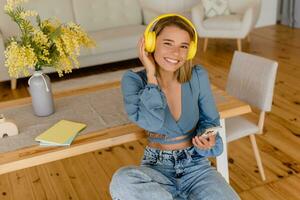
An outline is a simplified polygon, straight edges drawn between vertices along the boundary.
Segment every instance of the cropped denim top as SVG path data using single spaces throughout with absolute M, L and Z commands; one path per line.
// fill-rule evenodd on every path
M 207 72 L 202 66 L 197 65 L 193 67 L 191 79 L 187 82 L 181 84 L 181 107 L 182 105 L 180 118 L 176 121 L 173 117 L 170 111 L 164 94 L 159 85 L 152 84 L 148 83 L 145 69 L 137 72 L 129 70 L 124 74 L 121 82 L 123 98 L 126 111 L 130 120 L 150 133 L 148 139 L 151 142 L 158 142 L 164 144 L 178 143 L 190 139 L 196 135 L 204 133 L 204 129 L 220 125 L 219 116 L 212 93 Z M 216 139 L 216 143 L 214 147 L 208 150 L 204 150 L 195 148 L 202 156 L 216 156 L 222 153 L 223 149 L 223 145 L 221 137 L 217 134 Z M 154 132 L 157 136 L 159 133 L 162 137 L 151 137 L 151 132 Z M 184 139 L 178 140 L 173 140 L 174 138 L 178 138 L 180 135 Z

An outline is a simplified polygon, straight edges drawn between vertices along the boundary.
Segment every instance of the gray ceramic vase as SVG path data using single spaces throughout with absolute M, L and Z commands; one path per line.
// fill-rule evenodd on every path
M 50 78 L 45 74 L 44 75 L 42 71 L 35 71 L 28 81 L 30 94 L 32 98 L 32 104 L 33 110 L 35 115 L 41 117 L 48 116 L 54 113 L 55 110 L 54 105 L 53 97 L 52 93 L 51 86 Z

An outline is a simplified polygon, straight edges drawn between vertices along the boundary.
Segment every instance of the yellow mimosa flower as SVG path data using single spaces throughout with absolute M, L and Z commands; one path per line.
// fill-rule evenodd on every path
M 45 66 L 50 67 L 54 67 L 60 76 L 63 76 L 63 74 L 72 72 L 73 67 L 79 67 L 78 57 L 80 54 L 80 47 L 92 47 L 94 43 L 80 26 L 72 22 L 63 24 L 57 19 L 49 19 L 41 20 L 36 11 L 30 10 L 25 10 L 19 6 L 28 0 L 7 0 L 4 10 L 11 16 L 21 29 L 22 36 L 20 38 L 15 37 L 7 42 L 7 46 L 5 52 L 5 65 L 8 69 L 9 75 L 13 77 L 18 77 L 22 72 L 25 76 L 29 75 L 29 69 L 38 70 Z M 34 26 L 31 21 L 26 18 L 33 17 L 37 17 L 38 26 Z

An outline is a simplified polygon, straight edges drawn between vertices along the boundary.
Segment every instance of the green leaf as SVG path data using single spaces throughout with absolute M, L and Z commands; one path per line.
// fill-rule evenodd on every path
M 39 15 L 36 16 L 36 21 L 39 27 L 41 28 L 41 19 Z
M 55 39 L 60 35 L 61 35 L 61 26 L 57 27 L 59 28 L 55 28 L 57 29 L 53 32 L 49 34 L 49 36 L 50 40 L 54 40 Z

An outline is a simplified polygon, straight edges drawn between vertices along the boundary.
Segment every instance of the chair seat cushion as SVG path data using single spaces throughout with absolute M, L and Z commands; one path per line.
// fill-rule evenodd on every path
M 230 14 L 232 15 L 217 16 L 210 18 L 205 19 L 203 23 L 204 28 L 214 30 L 236 30 L 241 28 L 242 24 L 242 15 L 238 14 Z
M 230 142 L 249 135 L 257 133 L 259 130 L 258 125 L 250 121 L 244 117 L 240 116 L 237 117 L 234 117 L 226 119 L 225 120 L 226 136 L 227 142 Z
M 135 48 L 137 47 L 137 42 L 143 33 L 145 29 L 145 26 L 141 25 L 133 25 L 129 26 L 125 26 L 114 28 L 109 29 L 90 32 L 89 31 L 89 35 L 94 41 L 98 45 L 94 48 L 87 49 L 87 48 L 82 49 L 81 56 L 91 55 L 92 54 L 93 55 L 112 52 Z

